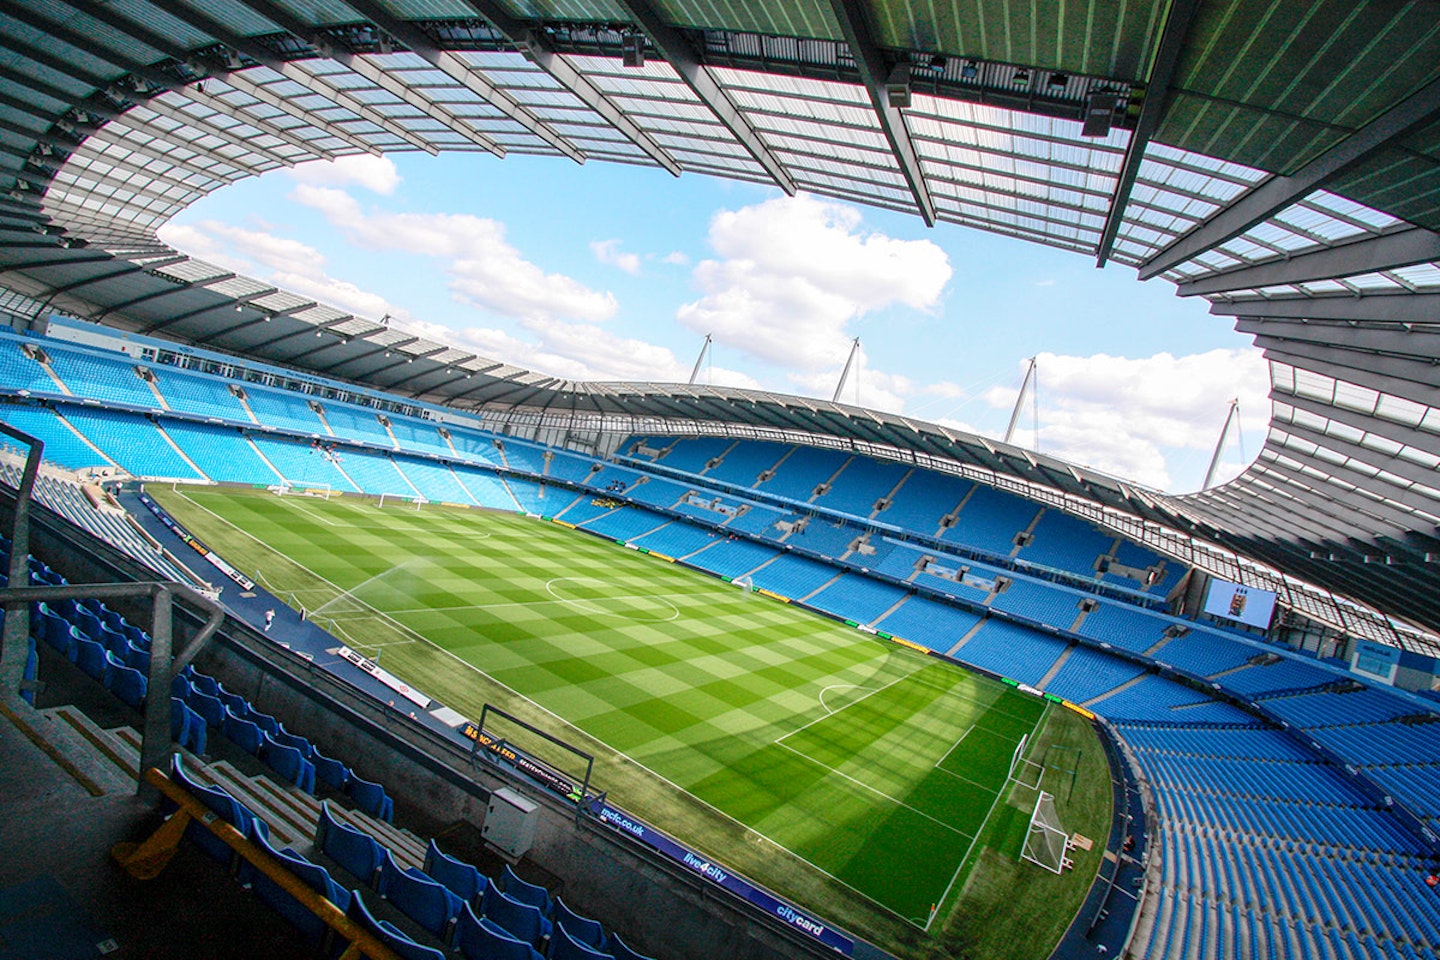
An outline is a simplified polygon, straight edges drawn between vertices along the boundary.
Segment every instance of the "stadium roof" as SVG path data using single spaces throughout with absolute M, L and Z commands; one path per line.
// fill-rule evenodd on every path
M 1440 6 L 1433 3 L 1257 0 L 959 2 L 917 6 L 892 0 L 511 0 L 19 0 L 0 12 L 0 285 L 78 316 L 456 406 L 537 416 L 603 415 L 619 430 L 632 423 L 706 422 L 818 435 L 932 456 L 1046 487 L 1217 543 L 1433 631 L 1440 628 L 1440 212 Z M 706 387 L 565 382 L 407 334 L 175 253 L 153 231 L 193 200 L 240 178 L 314 159 L 398 150 L 455 150 L 616 161 L 772 184 L 1025 238 L 1170 279 L 1254 336 L 1271 361 L 1275 409 L 1261 457 L 1234 483 L 1190 497 L 1166 497 L 1044 456 L 901 417 L 800 398 Z

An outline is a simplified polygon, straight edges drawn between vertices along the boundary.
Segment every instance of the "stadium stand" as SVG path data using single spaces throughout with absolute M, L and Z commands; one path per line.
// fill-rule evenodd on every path
M 153 422 L 129 414 L 100 409 L 66 406 L 62 411 L 63 416 L 113 462 L 136 475 L 167 478 L 200 479 L 200 475 L 166 440 Z
M 226 481 L 264 485 L 276 483 L 281 478 L 261 456 L 238 429 L 167 418 L 162 427 L 164 432 L 199 469 L 211 478 L 222 478 Z
M 337 491 L 359 491 L 337 465 L 335 456 L 319 442 L 305 443 L 255 434 L 251 439 L 261 454 L 288 481 L 298 486 L 325 487 Z
M 152 371 L 157 389 L 170 407 L 201 415 L 235 421 L 248 422 L 249 418 L 244 407 L 231 391 L 225 380 L 201 374 L 162 369 Z

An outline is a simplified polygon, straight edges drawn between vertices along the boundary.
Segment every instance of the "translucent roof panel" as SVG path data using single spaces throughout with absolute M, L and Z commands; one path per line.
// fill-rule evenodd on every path
M 1136 266 L 1167 246 L 1251 187 L 1270 175 L 1262 171 L 1153 142 L 1148 143 L 1117 234 L 1113 259 Z M 1182 269 L 1177 272 L 1184 276 L 1189 275 Z
M 1106 138 L 1081 138 L 1081 123 L 983 105 L 917 94 L 904 117 L 940 218 L 1071 249 L 1093 250 L 1098 243 L 1129 137 L 1129 133 L 1116 127 Z

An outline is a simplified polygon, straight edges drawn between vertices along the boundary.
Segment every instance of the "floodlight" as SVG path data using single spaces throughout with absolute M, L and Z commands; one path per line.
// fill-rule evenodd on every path
M 645 61 L 645 45 L 643 35 L 634 32 L 625 34 L 622 38 L 622 65 L 627 68 L 643 68 Z
M 886 83 L 887 100 L 890 106 L 897 109 L 904 109 L 911 106 L 911 89 L 910 84 L 911 72 L 909 63 L 901 63 L 895 65 L 892 69 Z

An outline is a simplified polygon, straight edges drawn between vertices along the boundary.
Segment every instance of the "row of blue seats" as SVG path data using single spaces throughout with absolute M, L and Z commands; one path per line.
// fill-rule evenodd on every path
M 245 698 L 225 690 L 218 681 L 190 667 L 171 684 L 171 724 L 174 741 L 198 754 L 205 754 L 210 731 L 219 731 L 242 749 L 260 759 L 286 781 L 314 794 L 317 780 L 350 796 L 359 809 L 389 822 L 393 819 L 393 802 L 380 784 L 363 779 L 340 761 L 326 757 L 303 737 L 289 733 L 278 719 L 253 709 Z M 147 695 L 150 659 L 148 635 L 96 599 L 58 601 L 54 608 L 41 601 L 32 609 L 32 634 L 59 652 L 131 708 L 143 712 Z M 31 557 L 32 577 L 36 583 L 63 585 L 66 578 Z
M 1420 708 L 1390 694 L 1369 687 L 1348 692 L 1321 691 L 1263 699 L 1264 707 L 1299 727 L 1321 727 L 1344 724 L 1385 722 L 1403 716 L 1423 712 Z
M 466 960 L 557 960 L 645 960 L 599 922 L 576 913 L 542 887 L 522 880 L 507 865 L 496 882 L 471 865 L 444 854 L 432 839 L 422 868 L 400 868 L 390 851 L 369 834 L 334 817 L 327 802 L 322 801 L 314 849 L 356 883 L 352 886 L 338 882 L 330 869 L 290 848 L 277 849 L 269 843 L 268 827 L 254 813 L 220 787 L 202 784 L 189 775 L 177 755 L 170 774 L 176 782 L 261 848 L 265 854 L 407 960 L 445 960 L 445 946 L 457 948 Z M 318 944 L 323 942 L 329 928 L 314 913 L 267 876 L 247 863 L 238 876 L 256 895 Z M 231 848 L 199 824 L 191 824 L 186 835 L 215 860 L 231 866 L 237 858 Z M 365 902 L 364 890 L 372 890 L 419 931 L 413 937 Z

